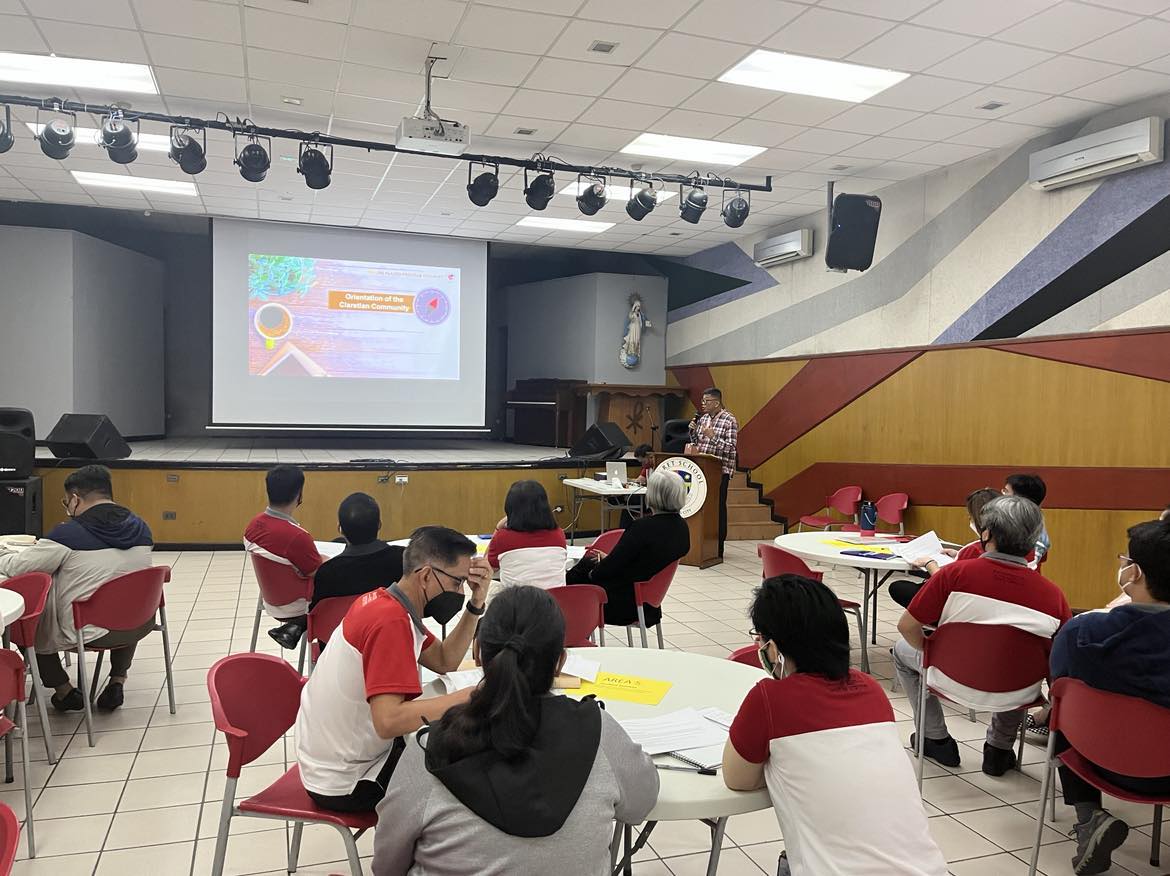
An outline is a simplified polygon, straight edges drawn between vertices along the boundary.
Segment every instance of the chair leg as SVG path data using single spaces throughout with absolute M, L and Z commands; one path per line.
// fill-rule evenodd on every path
M 170 714 L 176 714 L 176 706 L 172 670 L 172 659 L 169 636 L 169 628 L 164 605 L 159 605 L 159 629 L 162 635 L 166 678 Z
M 637 607 L 638 622 L 641 640 L 641 644 L 644 649 L 648 647 L 647 627 L 646 625 L 643 606 L 639 605 Z
M 868 673 L 869 669 L 866 623 L 859 608 L 850 610 L 855 618 L 858 628 L 861 647 L 861 665 L 862 671 Z
M 263 600 L 262 596 L 258 596 L 257 601 L 257 605 L 249 651 L 256 652 L 260 624 L 263 612 Z
M 1160 867 L 1160 844 L 1163 812 L 1163 808 L 1161 804 L 1155 805 L 1152 835 L 1151 855 L 1150 862 L 1151 866 L 1156 867 Z
M 600 647 L 605 647 L 605 627 L 602 623 L 597 629 L 598 633 L 599 643 Z
M 224 797 L 222 802 L 213 861 L 211 876 L 222 876 L 226 854 L 227 843 L 230 831 L 230 823 L 234 813 L 234 803 L 235 791 L 238 780 L 229 777 L 226 783 Z
M 22 754 L 22 761 L 24 776 L 24 793 L 26 809 L 25 828 L 28 839 L 29 858 L 36 858 L 32 791 L 31 793 L 31 770 L 26 706 L 23 702 L 18 702 L 16 713 L 17 720 L 20 731 Z
M 347 852 L 348 861 L 350 866 L 351 876 L 363 876 L 363 871 L 358 850 L 354 836 L 349 830 L 343 827 L 338 827 L 338 830 L 342 833 Z
M 42 731 L 47 758 L 50 764 L 55 764 L 57 760 L 52 743 L 52 734 L 48 719 L 46 700 L 48 699 L 44 692 L 44 688 L 40 678 L 39 669 L 36 662 L 36 654 L 31 646 L 26 649 L 26 659 L 29 665 L 34 689 L 37 709 Z
M 304 667 L 306 658 L 307 642 L 308 638 L 307 633 L 303 633 L 301 639 L 301 643 L 299 651 L 297 667 L 298 674 L 304 675 Z
M 664 637 L 661 618 L 656 627 L 658 643 L 659 650 L 665 648 Z
M 1029 876 L 1033 876 L 1037 873 L 1038 861 L 1044 828 L 1044 808 L 1051 789 L 1055 791 L 1054 770 L 1054 764 L 1055 734 L 1050 734 L 1044 764 L 1044 774 L 1038 804 L 1037 831 L 1032 851 L 1029 869 Z
M 628 646 L 633 647 L 632 627 L 627 625 L 625 628 L 626 629 Z
M 975 709 L 970 709 L 968 713 L 968 718 L 970 722 L 975 723 L 977 722 L 977 713 Z
M 1021 723 L 1019 733 L 1019 739 L 1016 763 L 1016 770 L 1022 773 L 1022 761 L 1025 744 L 1025 736 L 1027 723 L 1025 718 Z M 1041 798 L 1040 807 L 1042 819 L 1044 799 Z
M 97 692 L 104 655 L 104 651 L 98 651 L 89 692 L 89 698 L 91 702 L 95 701 Z
M 78 688 L 82 691 L 84 704 L 84 714 L 89 747 L 95 747 L 93 728 L 91 698 L 85 695 L 87 685 L 84 656 L 84 645 L 80 640 L 80 630 L 78 634 L 79 639 L 77 649 Z
M 304 821 L 296 821 L 293 825 L 293 830 L 291 842 L 288 855 L 288 865 L 287 872 L 291 874 L 295 873 L 298 866 L 300 849 L 302 838 L 304 825 Z
M 925 714 L 927 699 L 927 687 L 924 671 L 920 678 L 919 707 L 915 716 L 916 733 L 915 737 L 916 759 L 916 776 L 920 793 L 922 788 L 924 765 L 924 734 Z

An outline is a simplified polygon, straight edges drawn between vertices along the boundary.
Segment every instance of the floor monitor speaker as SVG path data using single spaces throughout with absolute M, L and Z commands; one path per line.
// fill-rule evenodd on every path
M 619 426 L 611 422 L 599 422 L 591 427 L 570 449 L 570 457 L 597 461 L 619 459 L 631 448 L 631 442 Z
M 103 460 L 120 459 L 131 456 L 130 448 L 107 416 L 98 414 L 80 414 L 73 413 L 63 415 L 48 436 L 46 443 L 53 455 L 59 458 Z

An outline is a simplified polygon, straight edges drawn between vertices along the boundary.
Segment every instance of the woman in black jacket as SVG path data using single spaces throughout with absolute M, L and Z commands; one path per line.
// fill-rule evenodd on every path
M 652 513 L 632 522 L 609 554 L 591 550 L 567 574 L 567 584 L 591 583 L 602 586 L 607 591 L 608 601 L 604 608 L 606 625 L 624 626 L 638 623 L 634 594 L 634 583 L 648 580 L 667 566 L 685 555 L 690 547 L 688 526 L 679 513 L 686 500 L 686 485 L 676 473 L 656 470 L 650 474 L 647 484 L 646 503 Z M 651 627 L 659 623 L 662 610 L 646 604 L 644 611 L 646 626 Z

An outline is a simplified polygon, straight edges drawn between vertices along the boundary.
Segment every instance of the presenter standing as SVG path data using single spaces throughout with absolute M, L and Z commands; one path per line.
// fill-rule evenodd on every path
M 738 421 L 723 405 L 721 392 L 718 388 L 712 387 L 703 391 L 701 402 L 701 413 L 697 412 L 689 427 L 690 442 L 686 446 L 686 454 L 703 453 L 718 457 L 722 465 L 722 474 L 719 497 L 719 557 L 723 557 L 727 531 L 727 497 L 730 478 L 736 469 L 738 434 Z

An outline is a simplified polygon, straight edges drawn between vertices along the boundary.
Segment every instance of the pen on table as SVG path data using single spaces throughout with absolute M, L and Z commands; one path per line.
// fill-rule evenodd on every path
M 693 767 L 672 765 L 668 764 L 659 764 L 655 763 L 656 769 L 663 770 L 679 771 L 696 773 L 700 775 L 708 775 L 712 776 L 716 775 L 715 769 Z

